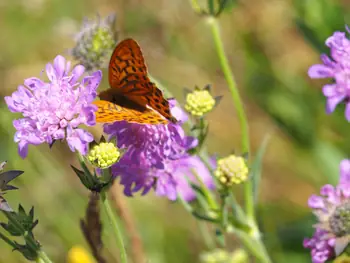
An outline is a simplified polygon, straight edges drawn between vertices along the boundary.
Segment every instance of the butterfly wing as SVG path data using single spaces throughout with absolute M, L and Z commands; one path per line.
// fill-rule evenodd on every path
M 156 87 L 154 83 L 151 82 L 147 75 L 147 69 L 141 49 L 135 40 L 131 39 L 127 39 L 118 44 L 111 57 L 109 65 L 109 83 L 112 89 L 136 103 L 144 107 L 148 106 L 150 107 L 172 122 L 176 122 L 176 119 L 171 115 L 169 103 L 164 97 L 161 90 Z M 103 93 L 113 93 L 110 91 L 100 93 L 106 98 L 111 96 Z
M 116 104 L 111 102 L 102 100 L 94 101 L 94 103 L 98 108 L 96 115 L 96 121 L 99 123 L 108 123 L 118 121 L 125 121 L 133 123 L 148 124 L 165 124 L 169 122 L 160 115 L 152 110 L 147 108 L 143 110 L 137 110 L 122 106 Z

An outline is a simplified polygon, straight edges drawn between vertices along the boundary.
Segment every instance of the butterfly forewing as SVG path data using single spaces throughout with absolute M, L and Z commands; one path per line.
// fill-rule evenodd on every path
M 162 92 L 150 80 L 147 75 L 147 69 L 142 52 L 137 42 L 132 39 L 126 39 L 117 46 L 112 54 L 109 66 L 109 83 L 112 88 L 99 94 L 100 98 L 106 101 L 102 103 L 98 103 L 99 110 L 97 113 L 97 122 L 106 122 L 105 120 L 117 121 L 121 119 L 132 122 L 147 123 L 167 123 L 166 119 L 176 123 L 176 119 L 171 115 L 168 101 L 163 96 Z M 109 102 L 113 104 L 124 98 L 125 99 L 120 107 L 125 110 L 121 113 L 118 111 L 105 109 L 101 110 L 102 104 L 105 108 L 105 102 Z M 135 103 L 141 107 L 136 110 Z M 135 120 L 139 117 L 140 121 Z M 154 110 L 148 109 L 149 107 Z

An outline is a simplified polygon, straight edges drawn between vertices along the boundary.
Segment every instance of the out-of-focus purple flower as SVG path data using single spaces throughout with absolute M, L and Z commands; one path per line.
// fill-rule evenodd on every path
M 329 239 L 328 236 L 328 232 L 320 229 L 316 229 L 316 230 L 313 237 L 304 239 L 304 240 L 303 244 L 305 248 L 309 248 L 311 250 L 312 262 L 315 263 L 323 263 L 325 262 L 334 256 L 334 238 Z
M 335 187 L 331 185 L 326 185 L 322 187 L 320 192 L 321 196 L 313 195 L 309 198 L 308 204 L 312 208 L 314 213 L 317 217 L 319 222 L 315 226 L 316 230 L 312 238 L 306 238 L 304 241 L 304 247 L 309 248 L 311 252 L 313 263 L 323 263 L 330 259 L 334 256 L 338 256 L 347 246 L 350 242 L 350 226 L 349 222 L 350 218 L 350 187 L 349 164 L 350 160 L 343 160 L 340 165 L 340 183 Z
M 191 201 L 197 197 L 193 189 L 191 188 L 190 183 L 200 185 L 198 181 L 197 176 L 199 177 L 204 184 L 210 189 L 215 189 L 215 184 L 213 178 L 210 173 L 210 172 L 203 162 L 196 156 L 188 156 L 182 158 L 178 160 L 169 161 L 165 164 L 165 168 L 161 170 L 155 170 L 154 175 L 157 179 L 155 188 L 157 196 L 165 196 L 171 200 L 176 200 L 179 194 L 185 201 Z
M 333 112 L 338 104 L 342 102 L 346 102 L 345 116 L 348 121 L 350 121 L 350 72 L 350 40 L 346 36 L 346 32 L 336 32 L 326 40 L 326 45 L 330 48 L 331 58 L 324 54 L 320 56 L 323 64 L 317 64 L 310 67 L 308 73 L 311 78 L 333 78 L 335 82 L 331 84 L 324 85 L 323 89 L 323 93 L 327 98 L 326 112 L 329 114 Z
M 84 72 L 84 67 L 80 65 L 75 66 L 70 73 L 70 61 L 67 62 L 64 57 L 58 55 L 54 60 L 53 64 L 49 63 L 46 66 L 46 73 L 50 82 L 45 82 L 38 78 L 33 77 L 25 80 L 24 85 L 20 85 L 17 90 L 10 96 L 4 97 L 10 111 L 22 113 L 23 118 L 14 120 L 13 124 L 17 131 L 15 135 L 15 140 L 18 144 L 19 155 L 23 158 L 27 156 L 29 144 L 37 145 L 45 142 L 51 145 L 56 140 L 61 140 L 66 139 L 69 146 L 72 151 L 78 150 L 83 155 L 87 154 L 88 143 L 92 141 L 94 137 L 88 132 L 77 127 L 81 124 L 91 126 L 95 125 L 95 116 L 96 106 L 91 104 L 94 99 L 97 95 L 97 88 L 102 77 L 101 71 L 97 71 L 79 81 Z

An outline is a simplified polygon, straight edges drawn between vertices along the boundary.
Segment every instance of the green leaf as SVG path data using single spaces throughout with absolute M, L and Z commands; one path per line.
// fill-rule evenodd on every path
M 26 259 L 33 261 L 37 259 L 38 255 L 37 251 L 30 248 L 27 244 L 23 245 L 20 244 L 16 242 L 15 243 L 16 248 L 13 250 L 16 250 L 20 252 Z
M 214 0 L 208 0 L 208 4 L 209 14 L 213 16 L 215 15 Z
M 262 160 L 268 144 L 270 137 L 270 135 L 266 135 L 262 143 L 259 148 L 250 168 L 250 174 L 252 182 L 253 199 L 255 204 L 257 202 L 258 196 L 259 186 L 261 178 Z
M 23 236 L 27 233 L 31 233 L 34 228 L 38 223 L 38 220 L 34 220 L 34 207 L 32 207 L 32 208 L 28 214 L 27 215 L 24 209 L 21 205 L 19 205 L 18 212 L 4 212 L 8 219 L 8 224 L 2 223 L 1 222 L 1 226 L 9 233 L 13 236 Z

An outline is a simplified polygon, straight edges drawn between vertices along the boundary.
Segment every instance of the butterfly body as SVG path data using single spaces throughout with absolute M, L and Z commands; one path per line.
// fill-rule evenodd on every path
M 165 124 L 169 122 L 176 122 L 176 119 L 171 115 L 168 101 L 163 96 L 162 92 L 150 80 L 147 75 L 147 68 L 140 48 L 134 39 L 126 39 L 116 46 L 111 58 L 109 65 L 109 83 L 111 88 L 99 94 L 100 100 L 93 103 L 98 106 L 98 110 L 96 114 L 96 122 L 111 122 L 124 120 L 130 122 L 134 122 L 144 124 Z

